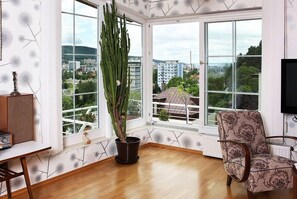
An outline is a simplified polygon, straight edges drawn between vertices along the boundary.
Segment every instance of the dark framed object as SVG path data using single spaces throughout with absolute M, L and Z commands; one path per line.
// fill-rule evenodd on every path
M 297 114 L 297 59 L 282 59 L 281 62 L 281 112 L 284 113 Z

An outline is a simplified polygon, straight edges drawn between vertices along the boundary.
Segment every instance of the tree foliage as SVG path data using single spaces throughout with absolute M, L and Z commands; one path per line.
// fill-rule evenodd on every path
M 155 69 L 153 71 L 153 93 L 156 94 L 161 92 L 161 89 L 158 84 L 158 71 L 159 70 Z
M 259 91 L 259 74 L 261 71 L 261 57 L 250 57 L 240 54 L 237 59 L 235 65 L 236 77 L 236 87 L 233 91 L 233 69 L 232 64 L 224 67 L 223 71 L 217 72 L 209 72 L 208 79 L 208 91 L 231 91 L 242 92 L 255 93 Z M 208 96 L 208 100 L 209 106 L 231 108 L 232 104 L 232 94 L 214 93 L 210 93 Z M 256 97 L 252 95 L 236 95 L 236 104 L 237 108 L 241 108 L 256 109 L 258 101 Z M 261 55 L 262 42 L 260 41 L 259 46 L 250 46 L 246 55 Z
M 198 69 L 194 69 L 192 70 L 184 73 L 184 78 L 180 77 L 174 77 L 169 80 L 166 86 L 168 88 L 174 87 L 178 87 L 181 89 L 194 96 L 199 96 L 199 92 L 198 79 L 199 74 Z

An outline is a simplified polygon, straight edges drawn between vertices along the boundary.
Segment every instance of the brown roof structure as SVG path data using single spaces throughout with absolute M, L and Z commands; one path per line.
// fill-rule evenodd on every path
M 186 111 L 185 107 L 186 104 L 199 106 L 199 98 L 191 95 L 184 91 L 176 87 L 172 87 L 167 89 L 161 93 L 152 98 L 154 102 L 169 103 L 169 105 L 158 105 L 158 110 L 163 109 L 167 110 L 171 117 L 182 118 L 186 118 Z M 199 108 L 188 108 L 189 110 L 189 114 L 190 118 L 198 118 L 199 116 Z M 181 104 L 185 106 L 176 106 L 175 106 L 171 104 Z

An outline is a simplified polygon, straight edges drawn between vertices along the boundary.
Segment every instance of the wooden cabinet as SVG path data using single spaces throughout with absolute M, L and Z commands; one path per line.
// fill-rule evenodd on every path
M 27 141 L 34 140 L 34 119 L 33 98 L 33 94 L 22 94 L 18 96 L 0 95 L 0 130 L 10 132 L 13 134 L 13 144 L 21 143 Z

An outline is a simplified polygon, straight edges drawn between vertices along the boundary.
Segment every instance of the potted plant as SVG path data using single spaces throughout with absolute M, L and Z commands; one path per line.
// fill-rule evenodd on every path
M 130 41 L 126 26 L 126 18 L 124 14 L 122 18 L 117 16 L 117 9 L 114 0 L 110 6 L 107 2 L 103 7 L 104 19 L 102 23 L 102 28 L 100 45 L 101 47 L 101 60 L 100 65 L 102 73 L 105 98 L 107 102 L 107 108 L 111 118 L 113 129 L 117 137 L 115 141 L 117 146 L 118 154 L 116 157 L 116 162 L 124 164 L 131 164 L 138 161 L 138 151 L 140 139 L 136 137 L 127 137 L 126 130 L 127 111 L 128 107 L 130 88 L 131 81 L 130 76 L 130 71 L 128 63 L 128 55 L 130 48 Z

